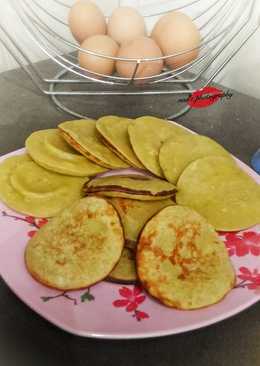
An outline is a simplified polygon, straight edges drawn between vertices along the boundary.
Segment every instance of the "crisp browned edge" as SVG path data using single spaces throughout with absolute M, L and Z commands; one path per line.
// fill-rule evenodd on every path
M 119 261 L 121 257 L 123 250 L 125 242 L 125 237 L 124 228 L 120 217 L 117 210 L 115 208 L 110 202 L 102 197 L 95 197 L 98 199 L 106 201 L 106 203 L 110 206 L 112 206 L 119 220 L 120 225 L 122 230 L 122 246 L 120 256 L 108 274 L 94 282 L 90 284 L 75 288 L 66 288 L 56 287 L 47 282 L 43 281 L 35 272 L 31 271 L 27 263 L 26 255 L 28 247 L 29 244 L 32 239 L 29 240 L 26 245 L 24 252 L 24 261 L 27 271 L 31 276 L 34 279 L 38 282 L 49 288 L 58 290 L 63 291 L 73 291 L 80 290 L 91 287 L 92 286 L 106 279 L 109 273 L 115 268 Z M 37 233 L 43 228 L 47 226 L 49 224 L 48 223 L 39 229 Z
M 129 188 L 123 188 L 117 185 L 105 185 L 102 187 L 92 187 L 91 184 L 95 179 L 94 177 L 93 179 L 91 179 L 83 185 L 83 191 L 86 195 L 91 194 L 92 194 L 111 191 L 124 193 L 129 194 L 137 195 L 142 196 L 140 195 L 155 197 L 165 197 L 169 198 L 175 196 L 177 192 L 177 188 L 171 183 L 167 182 L 167 183 L 171 184 L 174 188 L 168 191 L 162 191 L 158 193 L 152 194 L 148 191 L 144 190 L 139 190 L 139 191 Z M 149 180 L 149 177 L 140 178 L 138 175 L 137 177 L 131 176 L 123 176 L 121 177 L 125 177 L 135 180 L 133 179 L 140 180 Z M 160 181 L 166 181 L 164 180 L 160 179 L 162 180 Z
M 126 237 L 125 242 L 125 246 L 129 249 L 135 252 L 136 252 L 137 245 L 137 241 L 131 239 L 127 239 Z
M 121 151 L 117 149 L 117 147 L 112 144 L 112 143 L 108 138 L 101 130 L 99 126 L 96 126 L 97 129 L 100 135 L 100 137 L 105 146 L 106 146 L 113 152 L 121 159 L 135 168 L 142 169 L 142 168 L 146 169 L 145 167 L 137 156 L 134 151 L 129 136 L 129 143 L 134 155 L 142 167 L 141 167 L 136 165 L 136 164 L 129 160 L 128 157 L 123 154 L 122 153 Z
M 104 281 L 111 283 L 120 284 L 124 284 L 128 285 L 133 284 L 133 285 L 138 283 L 138 280 L 128 280 L 116 279 L 109 276 L 105 278 Z
M 221 302 L 235 286 L 236 284 L 236 274 L 235 269 L 231 261 L 230 261 L 233 271 L 234 275 L 234 279 L 233 284 L 227 292 L 217 301 L 211 304 L 199 307 L 188 309 L 169 305 L 169 303 L 165 303 L 164 301 L 165 301 L 164 297 L 158 298 L 151 294 L 149 290 L 149 286 L 148 286 L 146 281 L 142 281 L 138 271 L 139 255 L 140 250 L 139 249 L 139 244 L 140 238 L 147 224 L 157 215 L 161 212 L 169 207 L 174 206 L 176 206 L 176 204 L 174 205 L 170 205 L 165 207 L 160 210 L 149 219 L 144 225 L 142 229 L 141 229 L 137 239 L 136 254 L 136 263 L 137 277 L 142 286 L 146 291 L 151 298 L 159 304 L 162 304 L 172 309 L 176 309 L 189 312 L 190 311 L 201 309 L 205 309 L 216 304 Z M 219 237 L 217 230 L 214 228 L 215 231 L 218 237 L 218 239 L 222 241 Z
M 103 167 L 110 169 L 125 169 L 130 167 L 124 166 L 118 166 L 112 165 L 102 160 L 95 155 L 91 153 L 85 149 L 78 143 L 74 137 L 70 136 L 69 132 L 65 131 L 62 126 L 59 125 L 58 128 L 65 140 L 75 149 L 90 160 Z M 97 130 L 99 134 L 99 139 L 101 136 L 96 126 L 96 130 Z M 126 163 L 125 160 L 119 159 L 124 163 Z M 105 145 L 102 140 L 100 141 Z M 119 158 L 117 155 L 116 153 L 116 157 Z M 130 168 L 133 165 L 131 164 Z
M 105 163 L 95 156 L 89 153 L 87 150 L 83 149 L 81 145 L 72 137 L 70 135 L 67 131 L 63 130 L 63 128 L 59 126 L 58 129 L 60 130 L 61 134 L 68 144 L 83 155 L 94 163 L 108 169 L 113 169 L 114 167 L 110 165 Z
M 166 197 L 169 198 L 173 196 L 174 196 L 177 191 L 176 189 L 166 192 L 168 191 L 162 191 L 158 193 L 152 194 L 148 191 L 142 190 L 137 191 L 130 189 L 119 188 L 119 186 L 115 185 L 106 186 L 100 187 L 98 189 L 95 187 L 90 187 L 87 189 L 85 189 L 85 184 L 83 187 L 83 192 L 87 194 L 92 194 L 106 192 L 119 192 L 128 194 L 132 194 L 138 196 L 162 197 Z
M 110 150 L 120 158 L 121 160 L 130 165 L 130 167 L 139 168 L 134 163 L 129 160 L 118 150 L 117 150 L 115 146 L 113 146 L 108 140 L 107 141 L 103 135 L 100 135 L 100 138 L 103 144 Z
M 137 278 L 140 283 L 149 295 L 150 296 L 154 298 L 159 304 L 160 302 L 156 298 L 152 296 L 145 285 L 145 283 L 141 280 L 138 269 L 138 260 L 139 248 L 138 250 L 140 238 L 147 224 L 158 214 L 163 210 L 171 206 L 175 206 L 177 204 L 168 204 L 170 205 L 163 208 L 149 218 L 145 223 L 140 231 L 136 241 L 135 257 L 136 259 L 136 268 Z

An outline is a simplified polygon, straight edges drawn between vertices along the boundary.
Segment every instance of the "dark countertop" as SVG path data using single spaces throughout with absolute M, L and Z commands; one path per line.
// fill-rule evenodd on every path
M 6 366 L 87 365 L 113 365 L 186 366 L 194 365 L 205 366 L 255 366 L 260 365 L 260 303 L 234 317 L 209 327 L 188 333 L 160 338 L 144 340 L 119 341 L 97 340 L 77 337 L 66 333 L 45 321 L 26 306 L 0 280 L 0 365 Z M 25 139 L 31 131 L 56 126 L 59 121 L 73 118 L 57 110 L 47 97 L 44 97 L 37 92 L 21 70 L 0 74 L 0 155 L 22 147 Z M 198 132 L 215 138 L 244 162 L 248 163 L 252 155 L 260 146 L 260 101 L 235 92 L 231 100 L 224 100 L 208 108 L 200 110 L 193 110 L 177 121 Z M 173 113 L 173 104 L 171 96 L 150 97 L 141 97 L 86 97 L 80 102 L 90 117 L 108 114 L 116 114 L 128 116 L 151 114 L 166 116 Z M 52 67 L 44 62 L 41 67 L 47 74 L 52 75 Z M 75 104 L 77 100 L 72 98 L 70 104 Z

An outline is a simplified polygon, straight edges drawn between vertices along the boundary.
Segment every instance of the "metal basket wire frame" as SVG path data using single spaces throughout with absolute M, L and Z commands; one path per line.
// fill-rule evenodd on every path
M 19 65 L 24 69 L 35 85 L 42 93 L 51 97 L 53 101 L 58 107 L 76 117 L 87 118 L 87 116 L 70 109 L 58 98 L 62 96 L 151 95 L 161 95 L 165 94 L 176 95 L 189 95 L 197 90 L 208 86 L 259 28 L 259 23 L 254 20 L 256 0 L 243 1 L 245 0 L 220 0 L 162 0 L 160 4 L 160 10 L 152 4 L 140 6 L 138 9 L 148 22 L 153 22 L 160 16 L 170 11 L 179 10 L 191 15 L 193 20 L 197 25 L 201 34 L 201 41 L 198 58 L 184 66 L 171 70 L 165 68 L 160 74 L 149 77 L 137 77 L 137 71 L 141 64 L 148 61 L 153 62 L 164 60 L 188 53 L 193 50 L 188 50 L 178 53 L 157 58 L 130 59 L 106 56 L 83 49 L 72 39 L 67 21 L 67 14 L 72 3 L 68 4 L 61 0 L 52 0 L 53 5 L 58 9 L 57 13 L 47 8 L 38 0 L 10 0 L 23 26 L 24 32 L 37 46 L 42 53 L 53 61 L 60 69 L 53 79 L 46 78 L 33 63 L 25 50 L 20 47 L 15 35 L 0 24 L 0 40 Z M 77 52 L 79 51 L 99 57 L 135 63 L 135 67 L 131 78 L 121 77 L 115 74 L 110 76 L 96 73 L 81 67 L 78 63 Z M 190 107 L 186 106 L 168 118 L 173 120 L 188 111 Z M 93 90 L 90 86 L 96 85 L 98 90 Z M 65 88 L 62 90 L 58 89 L 61 84 Z M 63 18 L 59 14 L 64 14 Z

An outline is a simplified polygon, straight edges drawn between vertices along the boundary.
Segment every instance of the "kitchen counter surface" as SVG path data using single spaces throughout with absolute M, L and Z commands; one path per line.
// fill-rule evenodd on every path
M 189 333 L 155 339 L 124 341 L 106 341 L 82 338 L 68 334 L 50 324 L 32 311 L 13 294 L 0 279 L 0 366 L 50 366 L 55 365 L 72 366 L 87 365 L 126 366 L 130 365 L 169 366 L 188 366 L 192 365 L 205 366 L 260 366 L 260 302 L 242 313 L 212 326 Z M 56 109 L 50 100 L 37 92 L 21 69 L 0 75 L 0 155 L 22 147 L 25 139 L 32 131 L 56 126 L 58 122 L 72 118 L 68 115 Z M 211 107 L 192 111 L 177 120 L 178 122 L 200 133 L 213 137 L 243 161 L 248 163 L 252 155 L 260 146 L 260 101 L 234 92 L 232 99 L 224 99 Z M 80 102 L 90 117 L 108 114 L 117 114 L 131 117 L 139 115 L 150 114 L 167 116 L 173 113 L 174 105 L 170 96 L 130 97 L 86 97 Z M 47 62 L 43 62 L 40 68 L 51 76 L 54 68 Z M 71 98 L 70 104 L 75 106 L 79 103 L 76 98 Z

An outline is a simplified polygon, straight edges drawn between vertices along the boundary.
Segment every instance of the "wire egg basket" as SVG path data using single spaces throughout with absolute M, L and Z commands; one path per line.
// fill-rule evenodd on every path
M 199 57 L 184 66 L 172 70 L 165 67 L 161 73 L 153 76 L 141 78 L 137 76 L 138 69 L 142 63 L 148 62 L 164 61 L 191 52 L 191 48 L 183 52 L 152 59 L 130 59 L 106 56 L 83 49 L 76 42 L 72 36 L 67 22 L 69 10 L 74 1 L 56 0 L 50 0 L 48 7 L 44 1 L 36 0 L 11 0 L 10 2 L 22 26 L 25 37 L 29 37 L 43 55 L 52 60 L 58 69 L 52 79 L 44 75 L 32 61 L 26 50 L 22 48 L 17 39 L 17 35 L 11 33 L 5 26 L 0 24 L 0 40 L 12 56 L 26 72 L 34 84 L 44 95 L 48 95 L 59 108 L 78 118 L 89 118 L 86 114 L 81 113 L 68 107 L 61 97 L 68 96 L 99 96 L 104 98 L 109 95 L 156 95 L 189 96 L 198 89 L 202 89 L 210 84 L 256 31 L 260 26 L 255 12 L 256 0 L 163 0 L 159 1 L 151 0 L 139 0 L 137 7 L 138 11 L 144 16 L 149 30 L 161 16 L 174 10 L 182 11 L 191 17 L 199 29 L 201 36 L 201 42 L 199 46 Z M 110 76 L 93 72 L 81 67 L 78 63 L 78 51 L 103 58 L 135 63 L 134 71 L 130 78 L 125 78 L 115 74 Z M 167 117 L 171 119 L 177 118 L 189 110 L 188 104 L 181 108 L 173 102 L 174 113 Z M 105 14 L 108 18 L 113 10 L 113 8 Z

